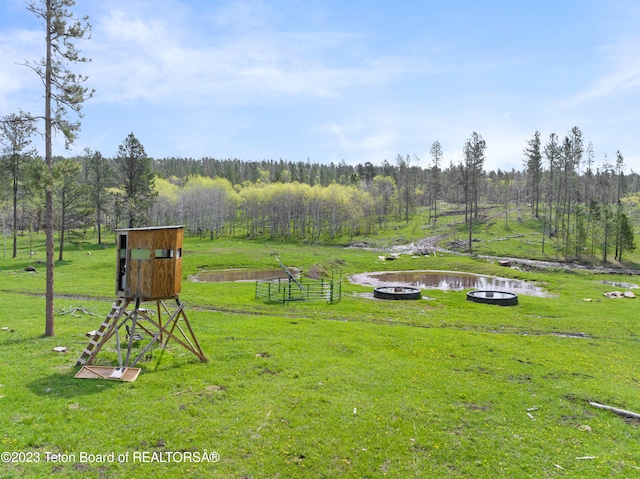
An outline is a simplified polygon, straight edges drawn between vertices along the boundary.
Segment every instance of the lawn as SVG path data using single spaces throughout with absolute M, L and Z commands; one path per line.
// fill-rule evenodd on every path
M 86 477 L 353 478 L 637 477 L 640 473 L 640 429 L 638 423 L 588 405 L 591 400 L 640 413 L 640 338 L 637 327 L 638 299 L 605 299 L 604 293 L 616 288 L 602 281 L 636 282 L 636 277 L 588 272 L 528 271 L 504 268 L 488 260 L 447 254 L 415 258 L 405 254 L 395 261 L 379 261 L 379 252 L 344 248 L 339 245 L 311 245 L 230 238 L 212 241 L 187 238 L 184 248 L 184 275 L 181 300 L 209 362 L 204 363 L 175 344 L 152 352 L 135 383 L 74 379 L 75 361 L 87 343 L 86 332 L 97 328 L 114 299 L 115 245 L 71 247 L 56 268 L 56 337 L 44 338 L 44 274 L 38 262 L 41 249 L 30 259 L 31 244 L 23 245 L 18 259 L 0 259 L 0 408 L 2 428 L 0 451 L 11 461 L 0 464 L 0 477 Z M 388 303 L 368 298 L 369 288 L 349 284 L 346 278 L 357 271 L 432 269 L 468 271 L 524 279 L 542 284 L 555 298 L 520 297 L 519 306 L 505 308 L 466 302 L 464 292 L 425 291 L 426 300 Z M 289 266 L 330 270 L 340 265 L 344 274 L 342 302 L 334 303 L 267 304 L 254 298 L 254 283 L 192 283 L 187 276 L 203 269 L 278 267 L 272 255 L 277 254 Z M 425 233 L 410 225 L 395 232 L 410 240 Z M 114 362 L 114 347 L 102 352 L 99 361 Z M 60 313 L 79 306 L 98 315 Z M 57 345 L 69 348 L 65 355 L 52 351 Z M 39 272 L 24 272 L 27 264 L 34 264 Z M 392 234 L 380 242 L 395 242 Z

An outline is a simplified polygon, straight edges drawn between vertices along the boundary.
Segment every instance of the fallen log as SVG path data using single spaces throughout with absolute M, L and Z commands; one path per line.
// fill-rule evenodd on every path
M 640 420 L 640 414 L 630 411 L 617 408 L 611 406 L 605 405 L 590 401 L 589 404 L 593 407 L 610 411 L 624 417 L 628 417 Z

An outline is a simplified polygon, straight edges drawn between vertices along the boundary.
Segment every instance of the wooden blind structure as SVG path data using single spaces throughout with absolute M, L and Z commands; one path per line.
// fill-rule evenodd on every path
M 183 226 L 123 229 L 117 231 L 117 262 L 116 295 L 132 299 L 138 298 L 142 301 L 177 298 L 181 290 L 182 264 Z
M 82 353 L 76 364 L 84 367 L 77 373 L 76 378 L 98 378 L 124 380 L 135 380 L 139 371 L 131 371 L 138 361 L 157 343 L 165 347 L 171 339 L 194 354 L 202 361 L 207 361 L 188 320 L 179 297 L 181 289 L 182 267 L 183 225 L 162 227 L 134 228 L 117 230 L 116 292 L 117 300 L 98 330 L 94 331 L 87 347 Z M 118 366 L 111 369 L 92 365 L 95 357 L 111 337 L 115 338 Z M 155 314 L 149 309 L 141 308 L 140 303 L 149 301 L 156 302 Z M 140 352 L 133 351 L 133 345 L 144 341 L 149 341 Z M 128 343 L 124 360 L 120 342 L 123 335 Z M 174 300 L 176 306 L 171 310 L 163 300 Z M 126 330 L 126 336 L 118 333 L 123 325 Z M 128 309 L 130 305 L 134 305 L 133 309 Z

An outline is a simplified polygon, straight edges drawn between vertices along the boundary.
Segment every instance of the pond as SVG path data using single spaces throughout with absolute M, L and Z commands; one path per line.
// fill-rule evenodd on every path
M 447 291 L 455 291 L 476 289 L 477 290 L 505 291 L 524 295 L 546 297 L 551 296 L 548 292 L 535 284 L 520 280 L 461 272 L 426 270 L 418 271 L 398 271 L 363 273 L 350 276 L 349 281 L 354 284 L 373 287 L 390 285 L 409 286 L 425 289 L 435 289 Z
M 231 269 L 227 270 L 203 271 L 189 276 L 189 280 L 193 282 L 231 282 L 252 281 L 272 279 L 287 279 L 288 275 L 284 270 L 280 269 L 251 270 L 247 269 Z M 297 269 L 289 268 L 294 275 L 298 273 Z

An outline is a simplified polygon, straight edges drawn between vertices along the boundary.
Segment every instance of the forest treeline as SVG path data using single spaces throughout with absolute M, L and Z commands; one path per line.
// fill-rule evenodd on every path
M 518 218 L 531 217 L 540 219 L 546 244 L 566 259 L 599 254 L 605 262 L 609 253 L 621 261 L 623 252 L 635 248 L 632 229 L 621 199 L 630 193 L 637 193 L 640 179 L 637 173 L 625 174 L 624 158 L 619 151 L 611 162 L 607 157 L 596 159 L 592 144 L 585 145 L 580 128 L 574 127 L 563 139 L 552 133 L 544 140 L 538 131 L 523 145 L 521 170 L 486 170 L 484 166 L 487 144 L 479 133 L 473 132 L 458 153 L 447 152 L 454 158 L 447 161 L 438 141 L 432 144 L 427 158 L 400 154 L 390 161 L 350 165 L 343 161 L 328 164 L 282 160 L 243 161 L 236 159 L 149 158 L 139 140 L 131 132 L 111 158 L 91 150 L 72 158 L 55 158 L 53 172 L 49 174 L 30 145 L 34 132 L 15 122 L 3 122 L 0 134 L 0 185 L 0 212 L 5 237 L 10 230 L 15 236 L 43 228 L 44 186 L 52 183 L 55 195 L 55 226 L 59 234 L 59 256 L 61 260 L 65 241 L 90 228 L 97 229 L 99 243 L 104 232 L 119 228 L 173 224 L 184 224 L 188 233 L 214 239 L 225 234 L 320 240 L 369 234 L 387 227 L 390 221 L 409 220 L 419 206 L 428 209 L 428 221 L 437 221 L 442 201 L 464 211 L 471 248 L 474 224 L 479 221 L 480 204 L 498 204 L 518 212 Z

